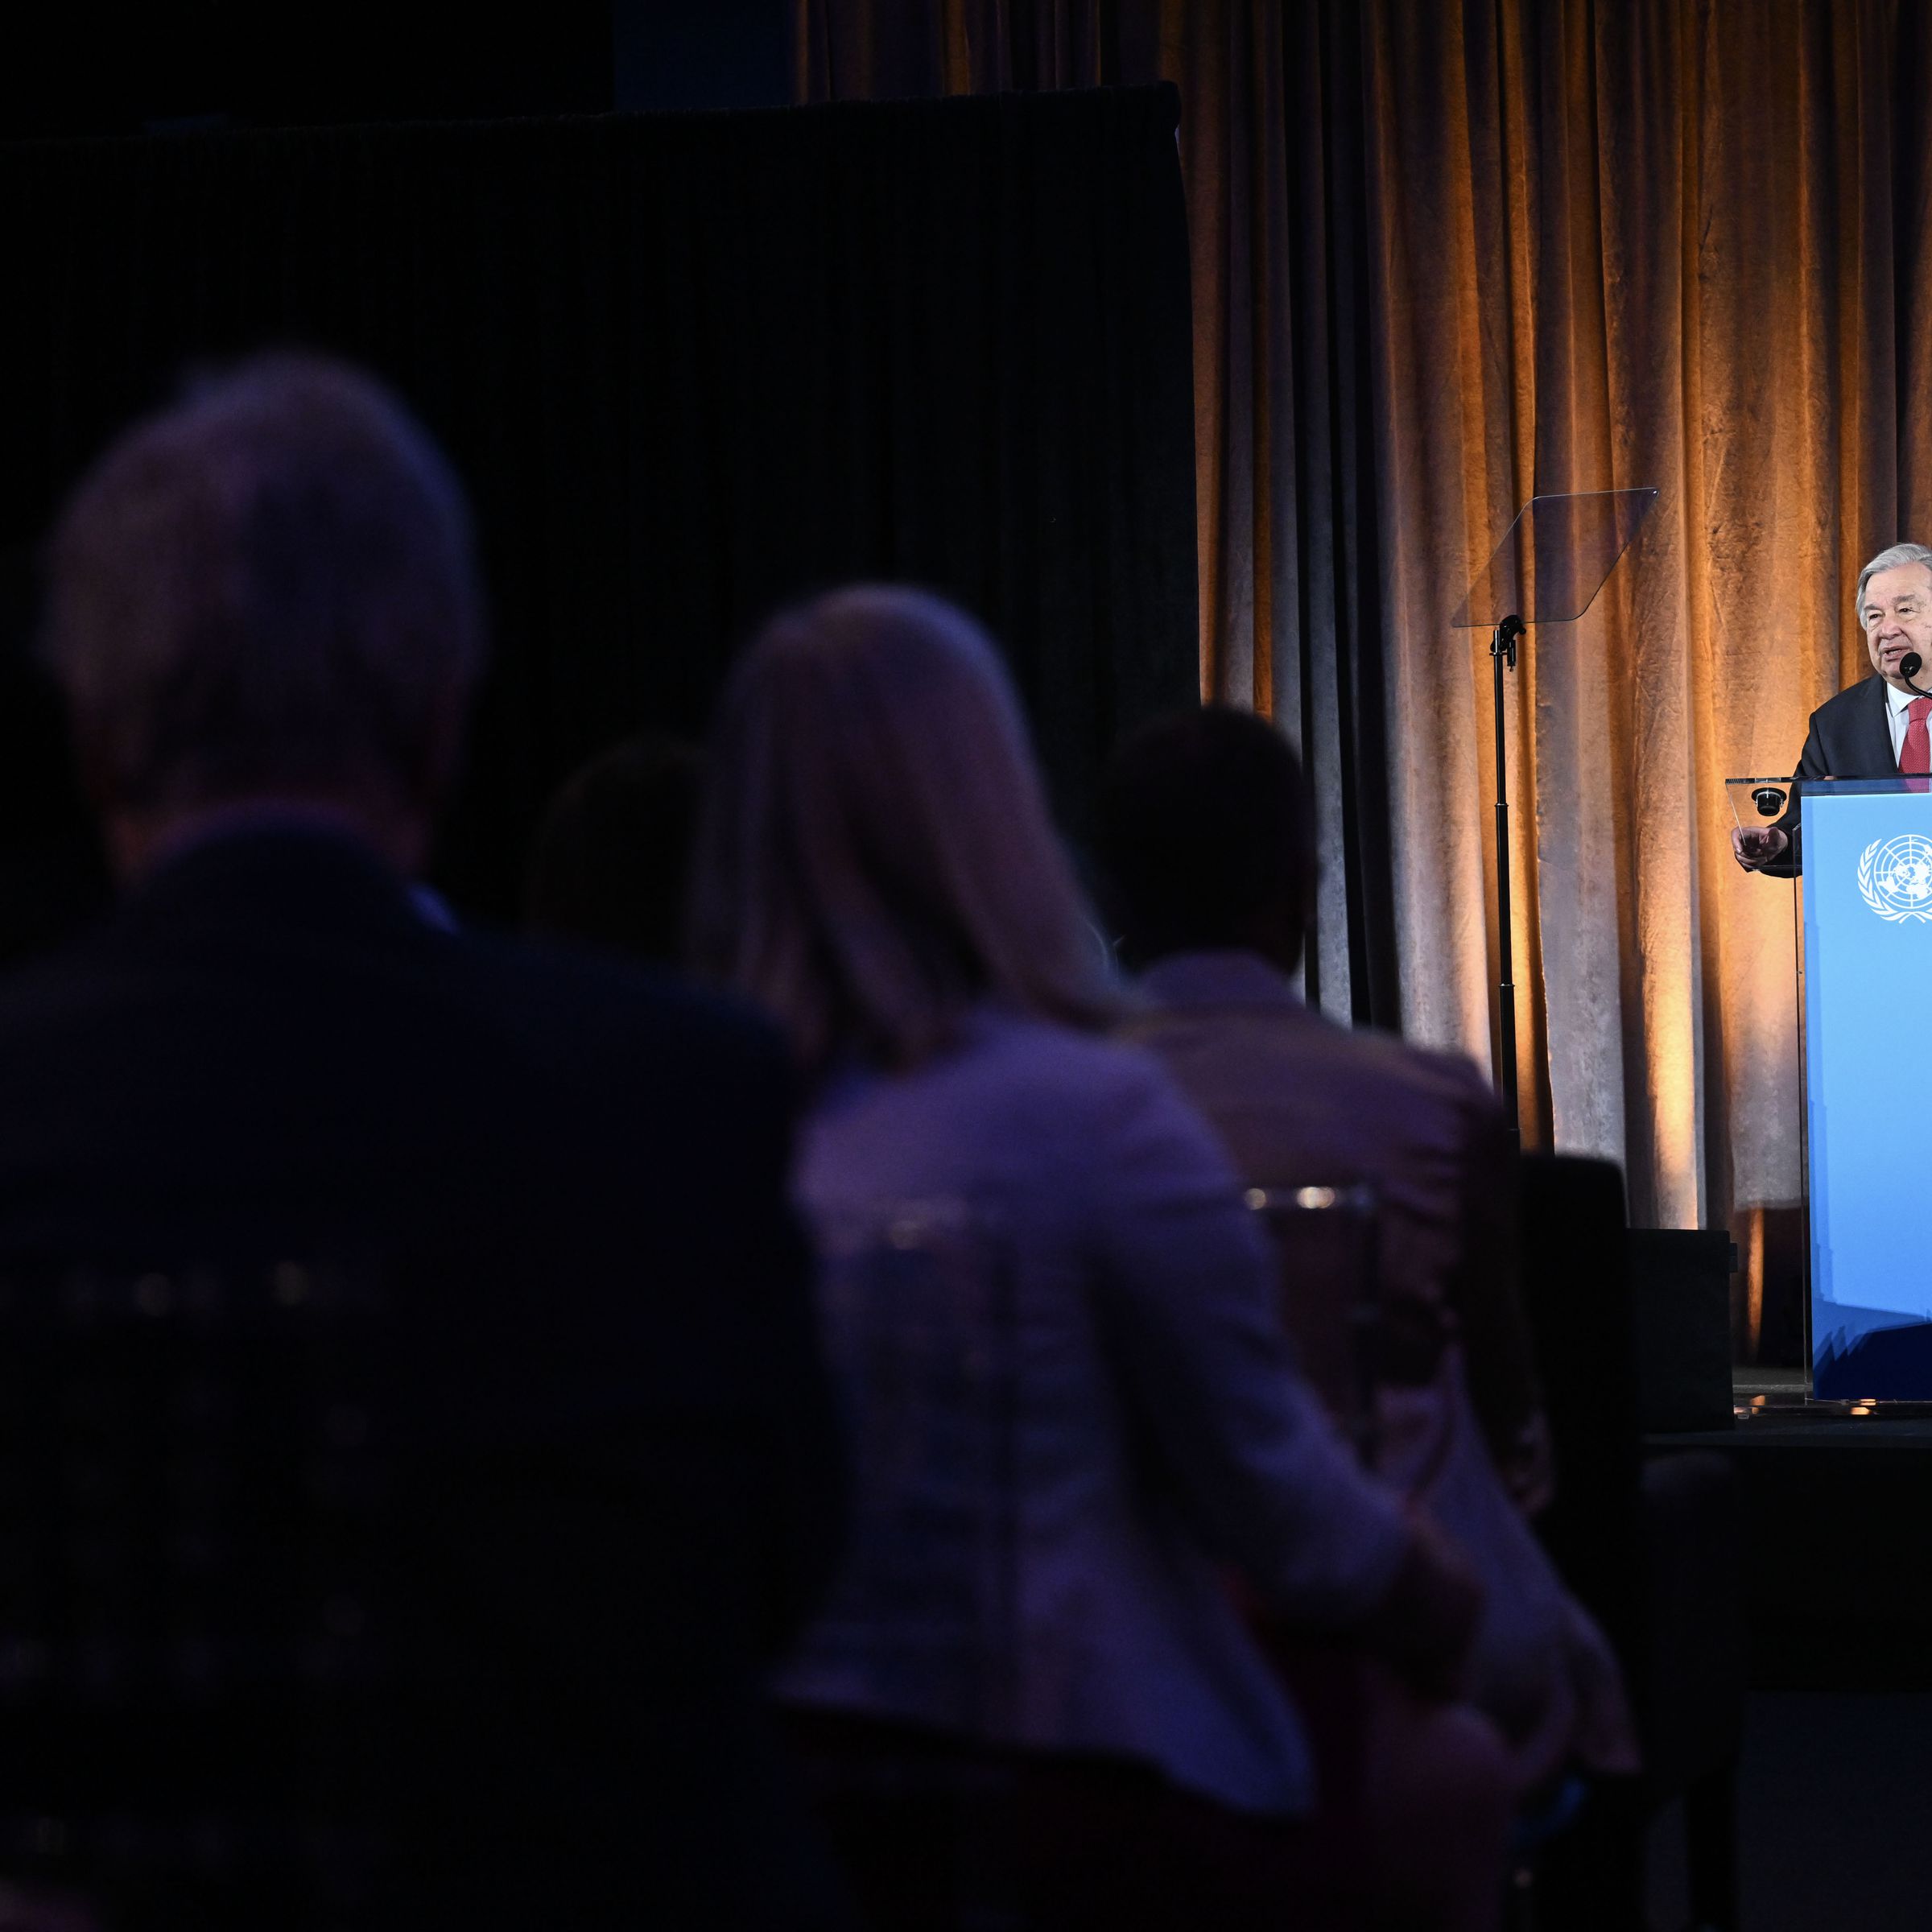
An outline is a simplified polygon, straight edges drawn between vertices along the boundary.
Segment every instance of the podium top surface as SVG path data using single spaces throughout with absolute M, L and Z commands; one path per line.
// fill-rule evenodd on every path
M 1794 795 L 1818 799 L 1896 795 L 1923 795 L 1928 791 L 1928 774 L 1900 774 L 1873 778 L 1839 778 L 1827 774 L 1814 778 L 1801 778 L 1794 775 L 1769 774 L 1732 777 L 1721 781 L 1727 791 L 1734 791 L 1756 787 L 1784 787 Z
M 1643 488 L 1535 496 L 1524 506 L 1472 585 L 1451 622 L 1453 628 L 1490 628 L 1511 616 L 1532 624 L 1573 621 L 1586 611 L 1657 497 L 1657 488 Z
M 1839 778 L 1828 776 L 1814 779 L 1788 781 L 1806 799 L 1814 800 L 1893 795 L 1925 795 L 1928 791 L 1927 774 L 1899 775 L 1880 778 Z

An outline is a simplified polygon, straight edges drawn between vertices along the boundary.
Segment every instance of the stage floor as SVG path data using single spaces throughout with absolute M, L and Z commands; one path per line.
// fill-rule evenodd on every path
M 1924 1932 L 1932 1893 L 1932 1836 L 1923 1827 L 1932 1804 L 1932 1761 L 1925 1743 L 1932 1732 L 1932 1696 L 1905 1694 L 1758 1692 L 1749 1698 L 1737 1793 L 1740 1923 L 1751 1932 L 1827 1932 L 1853 1925 L 1861 1932 Z M 1662 1929 L 1688 1922 L 1681 1807 L 1670 1806 L 1652 1829 L 1648 1886 L 1652 1925 Z
M 1738 1480 L 1746 1572 L 1744 1583 L 1752 1686 L 1767 1690 L 1932 1691 L 1932 1406 L 1902 1413 L 1888 1405 L 1866 1413 L 1804 1402 L 1802 1372 L 1749 1368 L 1736 1377 L 1736 1417 L 1733 1427 L 1648 1436 L 1652 1452 L 1696 1449 L 1726 1455 Z

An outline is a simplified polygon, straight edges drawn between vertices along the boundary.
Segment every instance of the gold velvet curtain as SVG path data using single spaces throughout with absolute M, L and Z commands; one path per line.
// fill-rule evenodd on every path
M 1865 667 L 1848 601 L 1860 562 L 1889 541 L 1932 535 L 1932 117 L 1923 109 L 1929 25 L 1922 5 L 1862 0 L 797 0 L 800 97 L 1173 80 L 1180 89 L 1193 255 L 1203 688 L 1270 712 L 1304 745 L 1323 800 L 1325 872 L 1318 992 L 1331 1010 L 1390 1017 L 1392 961 L 1405 1031 L 1489 1059 L 1494 1020 L 1488 640 L 1447 621 L 1496 535 L 1532 493 L 1653 485 L 1662 493 L 1637 541 L 1583 620 L 1533 630 L 1510 696 L 1521 1081 L 1530 1139 L 1620 1160 L 1640 1224 L 1731 1225 L 1757 1252 L 1757 1211 L 1797 1199 L 1799 1106 L 1790 894 L 1733 866 L 1724 778 L 1792 768 L 1810 710 Z

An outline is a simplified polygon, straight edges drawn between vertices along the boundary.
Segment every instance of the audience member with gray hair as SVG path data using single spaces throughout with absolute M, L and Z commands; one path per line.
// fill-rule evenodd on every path
M 1862 568 L 1852 601 L 1853 614 L 1864 637 L 1873 672 L 1814 711 L 1794 778 L 1798 783 L 1829 778 L 1885 778 L 1932 772 L 1932 699 L 1913 690 L 1932 690 L 1932 547 L 1901 542 L 1880 551 Z M 1732 828 L 1733 852 L 1744 869 L 1789 877 L 1800 869 L 1798 811 L 1795 797 L 1763 842 L 1767 850 L 1748 857 L 1742 832 Z M 1905 660 L 1915 654 L 1923 667 L 1909 679 Z
M 254 1632 L 262 1698 L 286 1695 L 296 1716 L 208 1800 L 297 1849 L 336 1828 L 388 1852 L 361 1926 L 824 1926 L 840 1922 L 834 1881 L 788 1800 L 759 1698 L 760 1674 L 814 1604 L 835 1543 L 840 1501 L 835 1434 L 806 1295 L 805 1249 L 786 1199 L 791 1088 L 782 1042 L 750 1013 L 599 960 L 449 931 L 411 896 L 454 768 L 482 651 L 481 603 L 464 496 L 445 460 L 396 398 L 360 371 L 310 356 L 246 361 L 129 430 L 79 485 L 52 544 L 45 638 L 124 893 L 105 928 L 0 987 L 0 1260 L 155 1270 L 352 1264 L 382 1294 L 381 1360 L 364 1362 L 381 1464 L 380 1512 L 356 1624 L 388 1643 L 378 1703 L 332 1814 L 258 1820 L 310 1748 L 299 1688 L 275 1676 L 303 1655 L 301 1629 Z M 152 1777 L 175 1761 L 163 1737 L 138 1758 L 90 1765 L 85 1789 L 37 1793 L 31 1761 L 0 1773 L 0 1812 L 61 1813 L 80 1847 L 112 1838 L 99 1819 L 163 1820 L 182 1798 Z M 184 1906 L 167 1877 L 122 1860 L 72 1875 L 101 1892 L 122 1929 L 312 1923 L 311 1896 L 238 1916 L 219 1888 Z M 302 1553 L 252 1545 L 233 1552 L 239 1602 Z M 85 1632 L 43 1632 L 55 1655 Z
M 103 807 L 118 865 L 135 872 L 202 824 L 237 806 L 348 822 L 402 871 L 420 869 L 434 816 L 453 770 L 465 708 L 483 656 L 483 624 L 469 517 L 460 488 L 441 454 L 394 399 L 353 370 L 322 360 L 284 354 L 262 357 L 194 391 L 184 406 L 150 419 L 112 449 L 75 493 L 52 545 L 43 651 L 68 696 L 84 776 Z

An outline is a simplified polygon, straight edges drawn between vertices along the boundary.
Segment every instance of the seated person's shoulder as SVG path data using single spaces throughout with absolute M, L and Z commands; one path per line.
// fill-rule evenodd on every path
M 1166 1089 L 1166 1078 L 1155 1055 L 1125 1034 L 1086 1031 L 1063 1025 L 1029 1018 L 1005 1018 L 987 1030 L 993 1051 L 989 1064 L 1000 1063 L 1007 1075 L 1036 1092 L 1057 1092 L 1106 1100 Z
M 1364 1029 L 1354 1035 L 1373 1056 L 1392 1090 L 1408 1104 L 1454 1117 L 1466 1131 L 1484 1130 L 1501 1119 L 1501 1109 L 1490 1083 L 1468 1055 L 1457 1050 L 1422 1046 L 1389 1034 Z
M 1291 1058 L 1298 1050 L 1313 1061 L 1326 1062 L 1333 1077 L 1345 1081 L 1364 1105 L 1390 1108 L 1425 1117 L 1454 1116 L 1473 1124 L 1501 1111 L 1488 1082 L 1467 1055 L 1455 1050 L 1423 1046 L 1377 1027 L 1348 1027 L 1325 1017 L 1314 1016 L 1315 1025 L 1303 1024 L 1282 1042 L 1282 1051 Z
M 1088 1148 L 1106 1141 L 1150 1116 L 1186 1107 L 1158 1056 L 1132 1042 L 1029 1018 L 994 1014 L 977 1018 L 938 1078 L 951 1084 L 972 1110 L 1005 1121 L 1012 1133 L 1028 1138 L 1063 1133 Z
M 671 973 L 568 943 L 485 935 L 467 936 L 463 943 L 465 975 L 473 999 L 501 1030 L 506 1045 L 559 1071 L 605 1078 L 648 1065 L 654 1084 L 674 1082 L 681 1070 L 710 1082 L 788 1084 L 786 1054 L 778 1030 L 765 1017 L 736 998 L 691 985 Z
M 1277 1051 L 1287 1056 L 1332 1060 L 1348 1067 L 1356 1077 L 1444 1100 L 1494 1104 L 1488 1085 L 1470 1058 L 1460 1051 L 1419 1045 L 1394 1032 L 1373 1026 L 1352 1026 L 1298 1003 L 1270 1013 Z M 1230 1018 L 1235 1030 L 1253 1026 L 1253 1017 L 1245 1013 Z
M 1468 1055 L 1458 1050 L 1422 1046 L 1389 1036 L 1377 1034 L 1370 1037 L 1388 1039 L 1400 1052 L 1402 1063 L 1417 1081 L 1448 1099 L 1484 1112 L 1501 1110 L 1489 1082 Z

